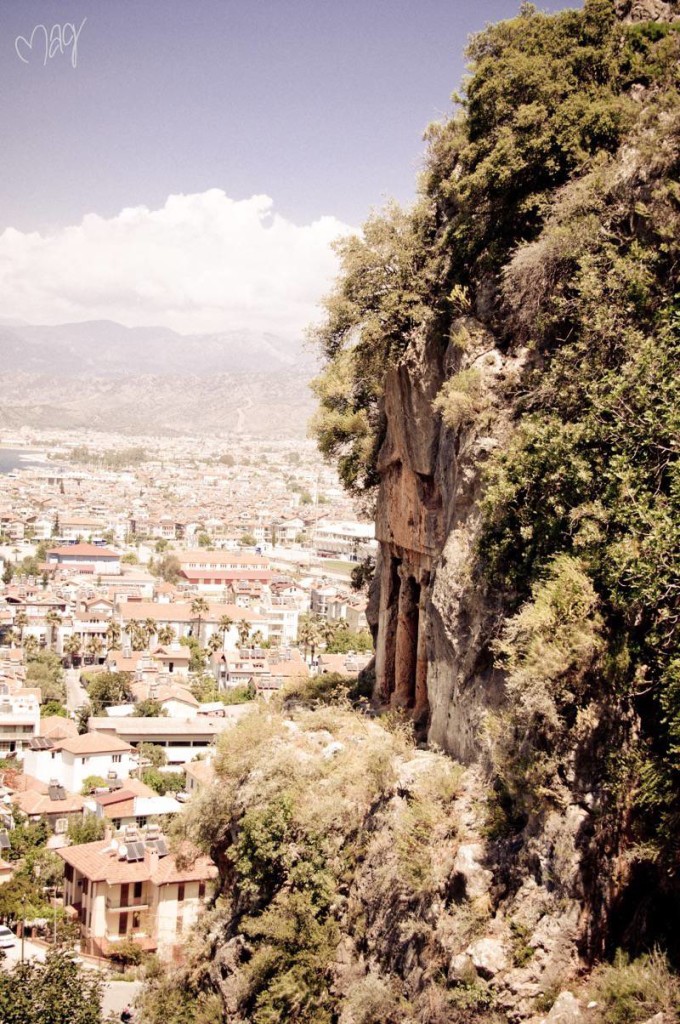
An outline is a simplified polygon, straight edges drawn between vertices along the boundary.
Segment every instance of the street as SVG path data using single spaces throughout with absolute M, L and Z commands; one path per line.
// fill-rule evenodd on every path
M 80 683 L 80 669 L 67 669 L 64 674 L 67 694 L 66 705 L 68 711 L 73 712 L 80 706 L 87 702 L 87 693 Z
M 2 949 L 6 956 L 2 961 L 2 965 L 8 968 L 13 967 L 21 958 L 21 939 L 16 936 L 14 946 Z M 29 939 L 25 939 L 25 945 L 24 956 L 26 960 L 33 959 L 44 960 L 46 951 L 44 946 L 33 942 Z
M 141 982 L 135 981 L 110 981 L 106 983 L 102 1004 L 104 1019 L 112 1012 L 118 1020 L 123 1009 L 128 1004 L 132 1006 L 137 995 L 141 988 Z

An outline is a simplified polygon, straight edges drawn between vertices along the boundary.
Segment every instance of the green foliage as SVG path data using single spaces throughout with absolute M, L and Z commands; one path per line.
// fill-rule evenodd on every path
M 440 414 L 444 423 L 448 429 L 455 431 L 464 426 L 470 425 L 481 410 L 482 394 L 481 375 L 477 369 L 466 369 L 457 373 L 444 384 L 432 404 L 434 411 Z
M 10 847 L 6 855 L 8 860 L 15 861 L 25 857 L 33 851 L 44 847 L 50 834 L 46 821 L 42 818 L 37 821 L 32 821 L 27 817 L 23 815 L 15 817 L 15 828 L 9 832 Z
M 137 702 L 133 713 L 133 717 L 160 717 L 167 716 L 167 712 L 163 707 L 161 702 L 155 699 L 149 698 Z
M 131 677 L 129 673 L 121 672 L 99 672 L 90 679 L 87 688 L 88 697 L 91 707 L 91 714 L 96 717 L 106 714 L 106 708 L 122 704 L 133 703 L 134 699 L 130 685 Z
M 143 770 L 141 777 L 142 781 L 153 789 L 161 796 L 166 794 L 179 792 L 184 789 L 185 781 L 185 777 L 183 772 L 163 772 L 154 767 L 150 767 Z
M 220 700 L 224 705 L 234 705 L 247 703 L 255 699 L 257 695 L 255 686 L 252 682 L 241 686 L 231 687 L 223 691 L 219 691 L 216 699 Z
M 117 942 L 116 942 L 110 955 L 111 959 L 125 966 L 139 966 L 142 962 L 144 954 L 142 947 L 134 941 L 132 937 L 127 937 Z
M 40 711 L 41 717 L 53 716 L 68 717 L 68 713 L 63 704 L 55 700 L 48 700 L 41 705 Z
M 68 827 L 68 837 L 73 845 L 78 845 L 97 841 L 103 839 L 106 826 L 105 818 L 98 818 L 95 814 L 87 813 L 82 816 L 70 816 Z
M 612 964 L 602 966 L 595 973 L 591 981 L 591 996 L 598 1004 L 595 1016 L 595 1024 L 641 1024 L 660 1014 L 670 1020 L 675 1019 L 680 1011 L 680 982 L 676 974 L 672 973 L 665 957 L 658 950 L 632 961 L 619 950 Z
M 0 887 L 0 919 L 11 924 L 25 919 L 32 919 L 42 916 L 49 917 L 49 911 L 42 891 L 34 878 L 25 872 L 17 872 L 12 878 Z
M 107 784 L 105 779 L 100 776 L 94 775 L 86 777 L 83 781 L 81 792 L 82 795 L 89 795 L 93 793 L 96 788 L 106 788 Z
M 527 602 L 516 615 L 508 619 L 495 646 L 498 662 L 507 672 L 507 707 L 496 716 L 489 716 L 487 727 L 494 740 L 496 768 L 502 786 L 520 812 L 539 813 L 551 803 L 566 798 L 565 772 L 572 741 L 569 730 L 573 722 L 574 707 L 587 706 L 589 687 L 600 682 L 594 674 L 603 646 L 601 635 L 602 627 L 595 590 L 582 565 L 572 557 L 561 554 L 550 564 L 544 579 L 534 584 L 531 601 Z
M 55 702 L 60 705 L 66 701 L 66 691 L 61 660 L 53 651 L 40 651 L 31 655 L 27 660 L 26 685 L 41 688 L 42 702 Z
M 350 576 L 351 586 L 354 591 L 360 592 L 367 591 L 369 586 L 375 575 L 375 559 L 371 556 L 367 556 L 364 560 L 353 567 Z
M 167 755 L 164 747 L 148 742 L 139 743 L 138 751 L 140 758 L 149 761 L 152 767 L 157 768 L 167 765 Z
M 192 636 L 180 637 L 179 643 L 183 646 L 189 647 L 190 651 L 189 671 L 193 673 L 202 673 L 206 664 L 206 652 L 196 637 Z
M 154 574 L 160 577 L 165 581 L 172 584 L 176 583 L 180 577 L 181 571 L 181 564 L 176 555 L 170 554 L 164 554 L 162 558 L 153 561 L 150 567 Z
M 101 1008 L 102 980 L 98 973 L 84 968 L 76 962 L 68 951 L 58 950 L 48 950 L 44 961 L 30 960 L 0 972 L 0 1018 L 4 1024 L 103 1024 Z
M 367 630 L 359 631 L 352 631 L 348 629 L 344 630 L 340 629 L 335 632 L 328 641 L 326 645 L 326 651 L 330 653 L 369 652 L 373 650 L 373 642 L 371 634 Z

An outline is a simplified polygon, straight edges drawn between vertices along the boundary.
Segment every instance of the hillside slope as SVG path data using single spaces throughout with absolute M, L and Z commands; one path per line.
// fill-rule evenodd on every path
M 315 425 L 322 451 L 337 462 L 347 486 L 375 509 L 380 552 L 370 608 L 376 641 L 376 699 L 410 713 L 423 737 L 484 770 L 494 788 L 506 886 L 517 889 L 532 877 L 540 885 L 559 857 L 574 857 L 582 909 L 577 946 L 586 959 L 612 954 L 619 946 L 638 954 L 660 942 L 677 959 L 680 904 L 680 660 L 680 468 L 680 289 L 678 278 L 680 223 L 680 7 L 675 3 L 586 0 L 583 10 L 546 16 L 525 3 L 519 18 L 489 28 L 470 43 L 471 73 L 458 115 L 428 131 L 429 148 L 419 201 L 411 212 L 390 208 L 368 221 L 363 235 L 339 246 L 344 268 L 317 336 L 328 362 L 315 387 L 321 404 Z M 546 828 L 555 813 L 566 829 L 557 849 Z

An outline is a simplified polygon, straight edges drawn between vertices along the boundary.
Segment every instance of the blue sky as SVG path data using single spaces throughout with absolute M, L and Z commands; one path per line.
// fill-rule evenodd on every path
M 423 148 L 420 136 L 428 122 L 446 114 L 464 70 L 462 52 L 468 35 L 490 21 L 516 14 L 519 0 L 343 0 L 0 0 L 0 88 L 3 135 L 0 229 L 17 229 L 0 258 L 15 268 L 30 248 L 33 278 L 41 273 L 46 254 L 37 259 L 27 239 L 31 232 L 49 238 L 91 213 L 107 221 L 129 207 L 162 210 L 171 195 L 203 195 L 220 189 L 233 216 L 310 227 L 326 217 L 322 245 L 335 227 L 359 226 L 371 208 L 390 196 L 410 200 Z M 44 63 L 44 34 L 34 32 L 32 49 L 14 42 L 21 35 L 28 39 L 39 24 L 81 26 L 74 69 L 71 45 Z M 37 302 L 35 313 L 44 319 L 87 315 L 78 295 L 49 311 L 50 301 Z M 9 308 L 1 288 L 18 285 L 14 277 L 0 276 L 0 315 L 25 315 L 28 298 Z M 252 196 L 271 197 L 270 207 L 246 207 Z M 542 9 L 554 10 L 579 4 L 543 0 Z M 226 212 L 214 193 L 207 207 Z M 53 297 L 61 284 L 49 284 Z M 187 327 L 180 315 L 174 326 Z

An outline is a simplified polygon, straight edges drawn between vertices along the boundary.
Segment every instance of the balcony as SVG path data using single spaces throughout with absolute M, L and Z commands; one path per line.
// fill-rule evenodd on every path
M 106 907 L 107 911 L 122 912 L 148 910 L 151 905 L 142 897 L 135 898 L 131 897 L 126 902 L 121 902 L 120 898 L 110 897 L 106 897 Z

